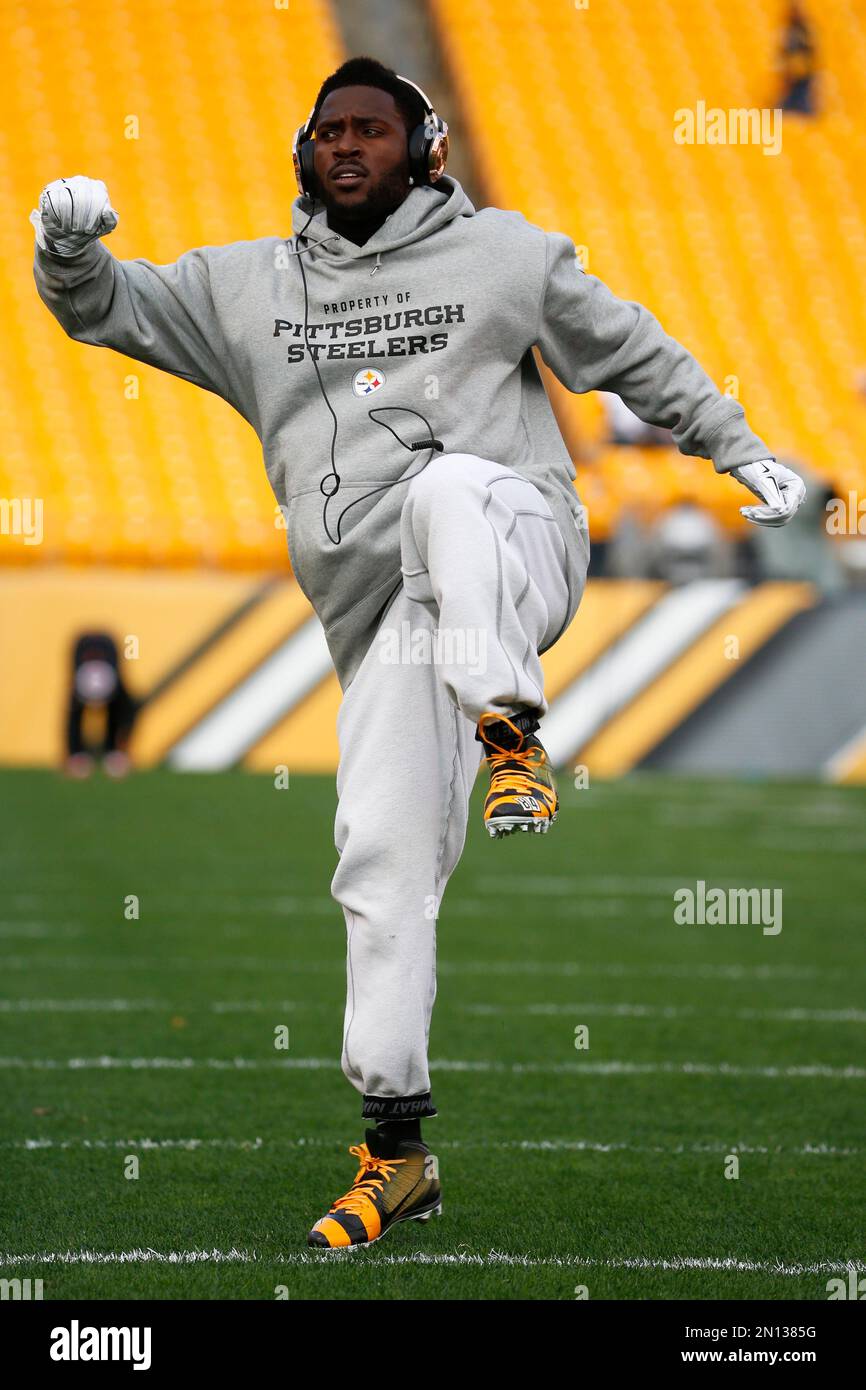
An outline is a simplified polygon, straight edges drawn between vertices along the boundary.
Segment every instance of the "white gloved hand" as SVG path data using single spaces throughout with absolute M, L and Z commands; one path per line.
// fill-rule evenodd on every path
M 118 223 L 118 216 L 111 206 L 107 189 L 103 181 L 79 175 L 64 179 L 56 179 L 44 187 L 39 199 L 39 206 L 29 216 L 35 229 L 37 243 L 41 248 L 62 256 L 76 255 L 94 241 L 112 231 Z
M 805 499 L 806 489 L 803 480 L 794 472 L 772 459 L 768 459 L 736 467 L 730 470 L 732 476 L 759 498 L 763 505 L 741 507 L 740 512 L 749 521 L 763 526 L 780 527 L 790 521 Z

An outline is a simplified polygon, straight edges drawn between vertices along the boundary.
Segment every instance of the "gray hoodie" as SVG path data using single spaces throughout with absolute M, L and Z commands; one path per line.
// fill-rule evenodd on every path
M 569 237 L 541 230 L 516 212 L 474 208 L 457 181 L 444 177 L 436 187 L 417 187 L 361 248 L 328 228 L 324 207 L 300 196 L 292 207 L 293 238 L 275 237 L 191 250 L 169 265 L 117 260 L 100 240 L 69 259 L 36 249 L 34 274 L 40 296 L 72 339 L 108 347 L 184 378 L 223 397 L 253 426 L 261 442 L 268 476 L 286 520 L 289 548 L 296 578 L 321 619 L 341 685 L 347 687 L 372 639 L 379 619 L 401 584 L 399 519 L 409 480 L 433 457 L 432 438 L 448 453 L 470 452 L 509 466 L 536 484 L 546 497 L 566 541 L 573 615 L 579 601 L 589 553 L 585 519 L 573 483 L 575 474 L 531 351 L 532 347 L 571 391 L 614 390 L 645 421 L 670 428 L 682 453 L 713 459 L 718 473 L 773 455 L 746 425 L 741 405 L 720 393 L 689 353 L 667 335 L 645 307 L 615 297 L 600 280 L 583 272 Z M 304 257 L 308 305 L 305 341 L 305 288 L 298 257 Z M 330 404 L 322 397 L 316 367 Z

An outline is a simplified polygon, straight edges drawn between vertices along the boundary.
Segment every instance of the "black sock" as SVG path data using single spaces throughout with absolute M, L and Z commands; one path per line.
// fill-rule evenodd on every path
M 376 1121 L 376 1130 L 378 1134 L 396 1143 L 405 1140 L 422 1141 L 420 1119 L 385 1120 Z

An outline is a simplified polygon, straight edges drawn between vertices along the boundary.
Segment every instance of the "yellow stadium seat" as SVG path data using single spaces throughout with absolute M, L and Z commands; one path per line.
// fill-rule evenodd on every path
M 7 0 L 0 9 L 0 44 L 6 55 L 0 167 L 9 215 L 0 223 L 0 292 L 5 332 L 0 337 L 0 497 L 41 497 L 45 507 L 45 538 L 41 547 L 0 536 L 0 562 L 48 561 L 287 568 L 285 533 L 273 527 L 274 502 L 254 432 L 229 406 L 204 392 L 124 357 L 69 342 L 37 297 L 31 271 L 33 232 L 27 217 L 46 181 L 80 172 L 104 179 L 121 220 L 109 243 L 115 256 L 169 263 L 189 248 L 285 232 L 295 191 L 291 160 L 292 124 L 307 115 L 322 77 L 341 61 L 341 43 L 328 0 L 305 0 L 286 9 L 265 3 L 254 16 L 236 0 L 115 0 Z
M 815 29 L 819 59 L 819 114 L 813 118 L 783 116 L 781 153 L 766 155 L 758 145 L 678 144 L 674 139 L 675 113 L 686 108 L 774 108 L 779 88 L 775 62 L 787 7 L 785 0 L 612 0 L 583 8 L 541 0 L 431 0 L 439 34 L 466 116 L 489 203 L 523 211 L 532 222 L 571 235 L 587 266 L 623 297 L 642 301 L 696 355 L 719 387 L 742 400 L 752 426 L 776 454 L 801 461 L 835 488 L 866 489 L 866 401 L 854 381 L 866 365 L 866 134 L 861 81 L 866 63 L 866 15 L 847 0 L 824 0 L 804 6 Z M 734 530 L 744 527 L 737 508 L 749 499 L 700 460 L 683 466 L 650 451 L 634 457 L 668 496 L 684 488 Z M 601 444 L 604 423 L 546 372 L 545 378 L 578 468 L 578 490 L 584 495 L 589 469 L 581 464 Z M 604 509 L 604 527 L 612 524 L 617 504 L 646 493 L 636 473 L 610 472 L 606 463 L 596 470 L 614 490 Z

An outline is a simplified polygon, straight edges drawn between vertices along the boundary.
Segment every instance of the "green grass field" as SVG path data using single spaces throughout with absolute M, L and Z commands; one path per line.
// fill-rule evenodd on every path
M 430 1042 L 438 1117 L 424 1131 L 439 1157 L 445 1210 L 439 1220 L 398 1226 L 370 1250 L 322 1258 L 306 1251 L 305 1232 L 356 1173 L 346 1147 L 362 1139 L 359 1098 L 339 1072 L 346 933 L 332 899 L 334 781 L 295 777 L 287 791 L 245 774 L 182 777 L 159 771 L 114 784 L 101 777 L 79 785 L 42 772 L 0 774 L 3 905 L 0 938 L 2 1277 L 43 1278 L 45 1298 L 273 1298 L 279 1285 L 293 1298 L 574 1299 L 578 1285 L 593 1299 L 827 1299 L 826 1281 L 849 1261 L 864 1267 L 866 1031 L 864 908 L 866 793 L 828 786 L 680 782 L 645 776 L 576 792 L 561 778 L 562 816 L 552 835 L 489 842 L 476 804 L 464 858 L 447 891 L 439 921 L 439 992 Z M 702 879 L 712 886 L 783 888 L 783 930 L 767 936 L 758 925 L 675 925 L 673 891 Z M 289 1052 L 274 1050 L 274 1029 L 289 1025 Z M 124 919 L 127 894 L 139 895 L 140 919 Z M 589 1050 L 575 1050 L 578 1024 L 589 1026 Z M 729 1154 L 739 1155 L 739 1178 L 724 1176 Z M 140 1162 L 138 1179 L 124 1176 L 132 1156 Z

